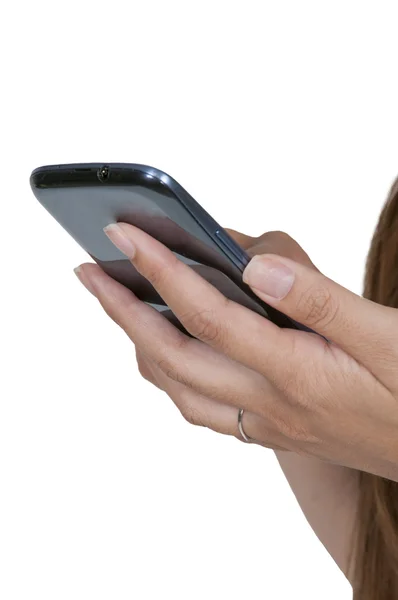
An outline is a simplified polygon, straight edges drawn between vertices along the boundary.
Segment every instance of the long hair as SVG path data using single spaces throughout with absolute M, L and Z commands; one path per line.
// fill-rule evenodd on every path
M 354 600 L 398 600 L 398 483 L 366 473 L 360 473 L 360 490 L 353 561 L 354 581 Z M 364 297 L 383 305 L 398 308 L 398 178 L 391 189 L 375 230 L 367 258 L 364 285 Z

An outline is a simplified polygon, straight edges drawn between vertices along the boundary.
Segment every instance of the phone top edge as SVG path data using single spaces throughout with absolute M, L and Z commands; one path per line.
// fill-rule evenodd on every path
M 63 171 L 68 172 L 76 171 L 77 172 L 88 172 L 97 170 L 103 167 L 107 167 L 117 169 L 122 169 L 128 171 L 133 171 L 152 174 L 160 179 L 162 178 L 172 179 L 168 174 L 159 169 L 157 169 L 148 165 L 137 163 L 123 163 L 101 162 L 97 162 L 95 163 L 70 163 L 47 165 L 41 166 L 34 169 L 31 174 L 31 178 L 38 175 L 43 175 L 47 173 Z

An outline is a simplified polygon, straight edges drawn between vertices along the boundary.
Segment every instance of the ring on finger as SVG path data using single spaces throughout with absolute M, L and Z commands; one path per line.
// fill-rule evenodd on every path
M 238 428 L 241 435 L 245 442 L 250 443 L 255 443 L 255 440 L 246 434 L 244 430 L 243 425 L 242 418 L 243 420 L 244 409 L 239 409 L 238 416 Z

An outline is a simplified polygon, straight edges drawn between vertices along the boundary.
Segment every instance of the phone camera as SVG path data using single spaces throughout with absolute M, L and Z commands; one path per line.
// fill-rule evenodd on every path
M 104 182 L 108 180 L 109 176 L 109 167 L 105 166 L 104 166 L 100 168 L 97 173 L 98 179 L 102 182 Z

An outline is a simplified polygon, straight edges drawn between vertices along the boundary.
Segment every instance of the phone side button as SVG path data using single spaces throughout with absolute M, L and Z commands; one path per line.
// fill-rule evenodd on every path
M 219 229 L 215 233 L 215 237 L 220 241 L 222 246 L 224 250 L 228 255 L 232 255 L 240 264 L 244 269 L 249 261 L 245 254 L 239 247 L 235 245 L 234 241 L 230 239 L 228 235 L 224 231 Z

